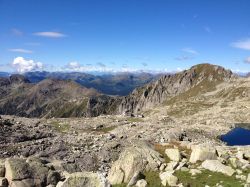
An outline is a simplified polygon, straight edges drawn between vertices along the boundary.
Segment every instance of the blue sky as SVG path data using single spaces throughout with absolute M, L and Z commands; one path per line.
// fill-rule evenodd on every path
M 138 70 L 153 71 L 174 71 L 188 68 L 193 65 L 206 62 L 221 65 L 234 71 L 250 72 L 250 0 L 136 0 L 10 0 L 0 0 L 0 71 L 17 71 L 21 73 L 34 70 L 65 71 L 134 71 Z

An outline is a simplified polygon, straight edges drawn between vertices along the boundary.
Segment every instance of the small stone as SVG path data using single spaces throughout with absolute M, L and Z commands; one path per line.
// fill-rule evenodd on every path
M 167 184 L 170 186 L 176 186 L 178 181 L 178 178 L 172 174 L 174 173 L 172 172 L 166 171 L 168 172 L 164 172 L 160 174 L 160 176 L 161 182 L 163 186 L 167 186 Z
M 138 187 L 147 187 L 147 181 L 143 179 L 139 180 L 138 180 L 135 186 Z
M 193 176 L 197 174 L 203 173 L 199 170 L 197 169 L 190 169 L 190 171 L 189 171 L 191 174 Z

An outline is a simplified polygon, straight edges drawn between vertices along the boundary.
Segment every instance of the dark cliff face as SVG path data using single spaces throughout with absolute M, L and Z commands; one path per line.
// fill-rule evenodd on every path
M 233 77 L 233 73 L 231 71 L 227 70 L 222 67 L 208 64 L 202 64 L 191 67 L 193 68 L 176 74 L 163 76 L 158 80 L 142 87 L 136 89 L 129 95 L 123 98 L 117 112 L 122 113 L 139 113 L 145 109 L 149 109 L 162 103 L 170 98 L 187 91 L 192 88 L 198 85 L 202 85 L 204 87 L 210 87 L 215 85 L 223 81 L 227 81 Z

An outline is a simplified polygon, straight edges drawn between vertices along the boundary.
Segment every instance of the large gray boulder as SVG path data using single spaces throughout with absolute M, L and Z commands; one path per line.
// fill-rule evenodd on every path
M 110 187 L 110 185 L 106 179 L 101 175 L 96 173 L 90 172 L 75 172 L 77 173 L 73 173 L 68 176 L 65 181 L 61 182 L 60 182 L 55 186 L 58 187 Z
M 18 187 L 30 187 L 37 186 L 35 187 L 45 186 L 47 183 L 47 176 L 49 171 L 48 167 L 45 166 L 40 159 L 33 157 L 32 158 L 28 158 L 27 160 L 19 158 L 12 158 L 6 159 L 5 164 L 5 170 L 6 170 L 5 174 L 5 178 L 7 179 L 10 186 L 13 187 L 17 186 Z
M 135 173 L 139 171 L 141 172 L 146 171 L 152 170 L 154 171 L 158 170 L 159 167 L 163 161 L 163 159 L 159 153 L 152 149 L 149 145 L 144 142 L 138 142 L 133 146 L 129 147 L 124 150 L 120 155 L 118 160 L 113 163 L 108 175 L 108 179 L 113 186 L 113 184 L 128 183 Z
M 192 163 L 196 163 L 198 161 L 212 160 L 216 160 L 217 158 L 216 150 L 213 148 L 206 146 L 200 145 L 198 145 L 194 147 L 191 154 L 190 158 L 190 162 Z
M 202 167 L 208 170 L 215 172 L 220 172 L 226 175 L 231 176 L 235 173 L 235 171 L 232 167 L 228 166 L 225 165 L 220 162 L 221 161 L 215 160 L 207 160 L 202 163 Z
M 5 175 L 5 179 L 6 177 L 8 181 L 11 185 L 11 182 L 17 180 L 21 180 L 29 178 L 31 178 L 32 174 L 30 170 L 30 168 L 28 164 L 25 159 L 9 158 L 10 159 L 6 159 L 5 164 L 5 168 L 6 170 Z

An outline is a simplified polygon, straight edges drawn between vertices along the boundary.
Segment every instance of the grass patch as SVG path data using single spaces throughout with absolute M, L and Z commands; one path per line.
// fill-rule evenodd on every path
M 128 185 L 124 183 L 120 184 L 117 184 L 111 186 L 113 187 L 126 187 Z
M 65 133 L 69 131 L 70 127 L 71 126 L 67 123 L 61 123 L 57 121 L 54 121 L 50 123 L 53 128 L 57 131 L 61 133 Z
M 133 122 L 143 122 L 143 119 L 142 118 L 138 118 L 133 117 L 125 119 L 127 120 L 127 121 L 132 123 Z
M 208 171 L 209 170 L 203 170 L 201 174 L 196 174 L 198 175 L 193 176 L 188 172 L 182 171 L 178 170 L 180 171 L 176 171 L 174 175 L 178 177 L 180 183 L 181 182 L 184 186 L 201 187 L 207 185 L 211 186 L 215 186 L 218 183 L 225 187 L 239 187 L 243 186 L 241 182 L 236 179 L 235 180 L 235 176 L 227 176 L 221 173 Z
M 98 129 L 94 129 L 93 131 L 103 133 L 107 133 L 115 129 L 117 127 L 115 126 L 109 126 L 111 127 L 106 127 Z
M 159 173 L 155 171 L 149 171 L 144 173 L 145 177 L 146 182 L 147 180 L 148 186 L 149 187 L 163 187 L 162 183 L 161 185 L 161 180 L 159 176 Z

